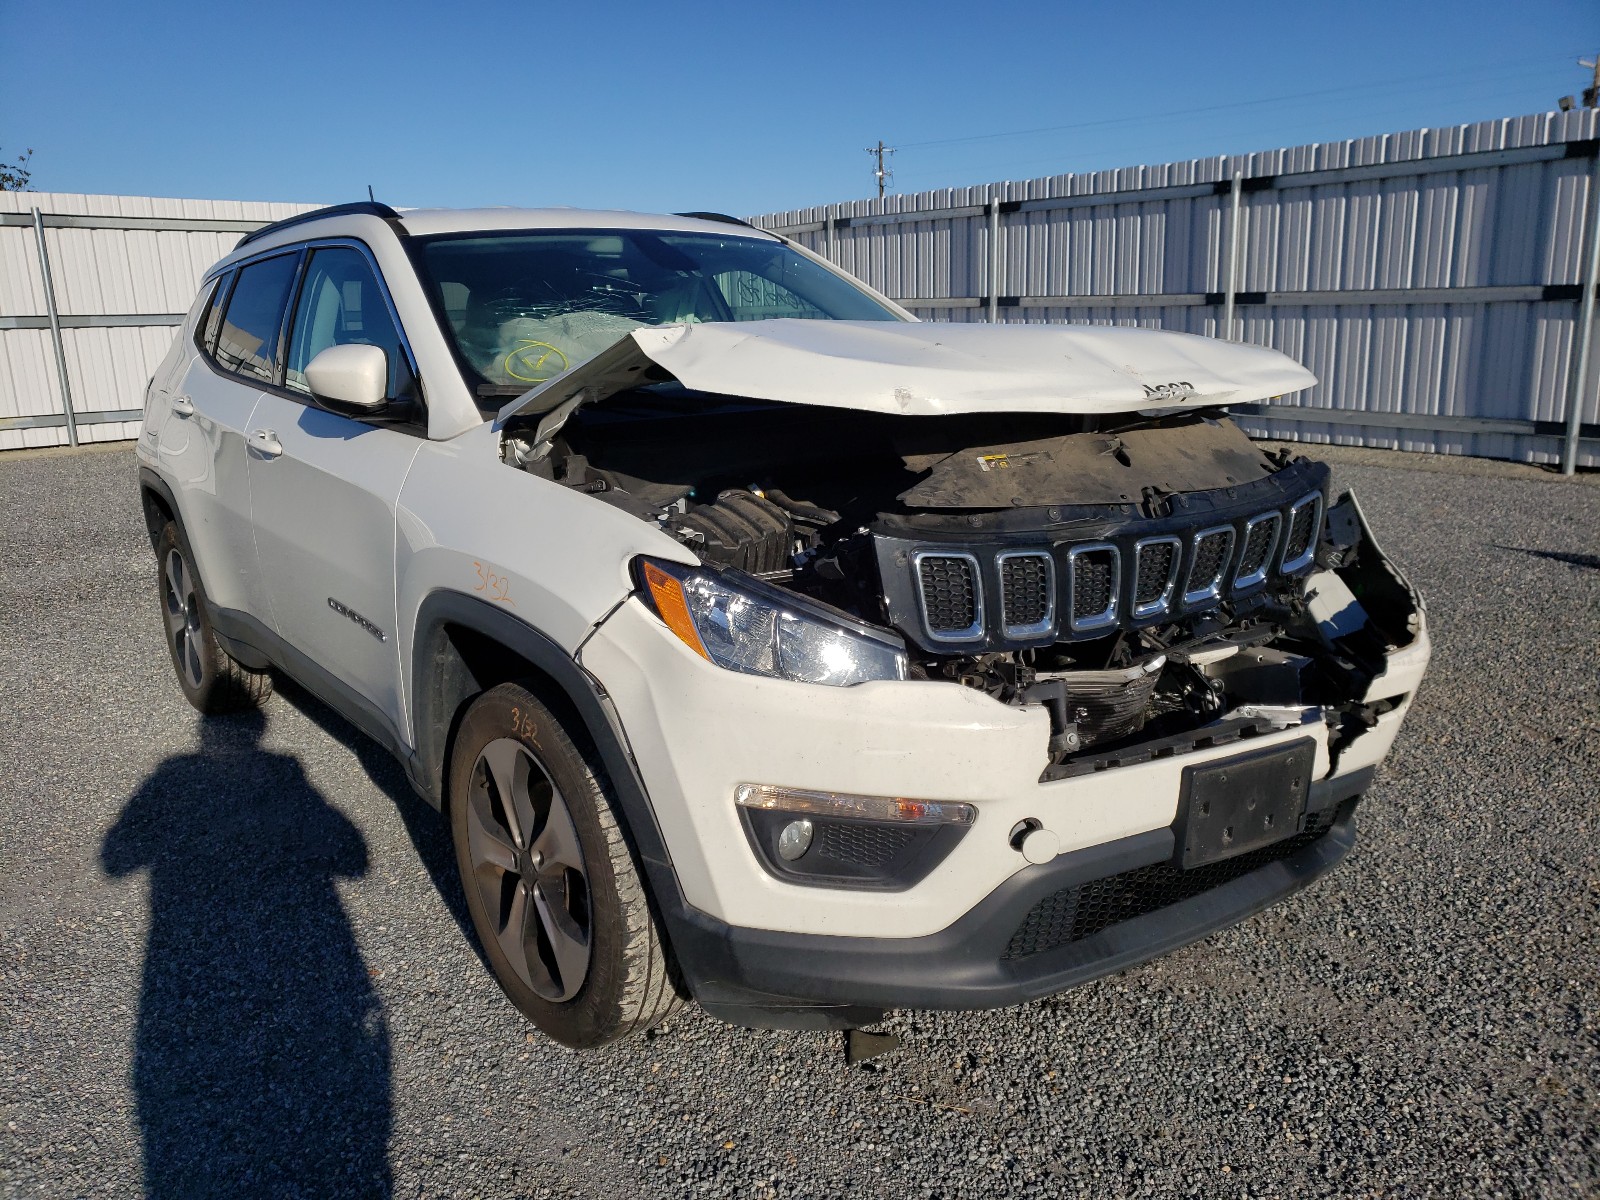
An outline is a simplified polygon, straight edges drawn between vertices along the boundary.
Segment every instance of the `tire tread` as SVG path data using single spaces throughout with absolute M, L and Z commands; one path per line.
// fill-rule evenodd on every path
M 616 1035 L 618 1039 L 645 1032 L 667 1018 L 682 1005 L 682 999 L 671 981 L 670 959 L 625 838 L 608 799 L 613 793 L 605 769 L 591 763 L 588 770 L 606 804 L 597 806 L 600 825 L 604 835 L 628 933 L 624 959 L 625 978 L 619 999 L 619 1021 Z
M 473 868 L 466 851 L 467 835 L 462 797 L 478 748 L 497 736 L 518 736 L 505 714 L 512 709 L 534 716 L 539 733 L 528 744 L 558 785 L 577 826 L 597 915 L 606 876 L 616 903 L 605 900 L 608 952 L 591 956 L 588 977 L 575 997 L 559 1004 L 537 996 L 500 963 L 503 953 L 478 925 L 478 940 L 502 988 L 520 1011 L 552 1037 L 576 1048 L 594 1048 L 645 1032 L 673 1013 L 685 1002 L 644 881 L 639 874 L 621 817 L 613 806 L 611 780 L 590 745 L 577 739 L 534 691 L 520 683 L 503 683 L 490 688 L 469 701 L 455 736 L 449 772 L 448 818 L 456 845 L 456 857 L 475 925 L 481 920 L 469 881 Z
M 259 706 L 269 698 L 273 690 L 273 680 L 270 671 L 251 669 L 226 652 L 209 621 L 210 601 L 192 551 L 177 521 L 170 520 L 163 526 L 156 543 L 158 601 L 162 597 L 164 585 L 162 578 L 169 549 L 178 549 L 192 575 L 202 614 L 205 648 L 209 662 L 209 678 L 203 681 L 197 692 L 192 692 L 179 671 L 179 683 L 186 697 L 197 710 L 208 715 L 221 715 Z

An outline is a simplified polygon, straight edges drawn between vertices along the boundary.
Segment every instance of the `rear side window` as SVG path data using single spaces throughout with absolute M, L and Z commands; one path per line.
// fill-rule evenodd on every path
M 198 346 L 208 354 L 212 352 L 220 324 L 222 309 L 227 297 L 228 287 L 232 280 L 232 273 L 227 273 L 220 277 L 209 286 L 209 291 L 205 294 L 201 314 L 195 325 L 195 339 Z
M 239 271 L 237 280 L 229 297 L 214 349 L 214 355 L 219 365 L 254 380 L 270 383 L 276 380 L 281 358 L 280 335 L 283 314 L 294 279 L 298 255 L 287 254 L 247 265 Z
M 285 383 L 288 388 L 309 396 L 310 392 L 303 370 L 319 352 L 336 345 L 359 344 L 376 346 L 386 353 L 389 372 L 388 395 L 394 399 L 414 398 L 415 381 L 376 275 L 363 254 L 346 246 L 314 249 L 307 269 L 293 321 Z

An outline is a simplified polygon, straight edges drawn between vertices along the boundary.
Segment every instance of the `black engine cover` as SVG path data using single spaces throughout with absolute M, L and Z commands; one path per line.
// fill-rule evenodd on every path
M 793 548 L 793 535 L 790 519 L 783 509 L 750 491 L 730 489 L 720 493 L 713 504 L 699 506 L 672 524 L 673 530 L 707 562 L 736 568 L 754 575 L 784 570 L 789 567 Z

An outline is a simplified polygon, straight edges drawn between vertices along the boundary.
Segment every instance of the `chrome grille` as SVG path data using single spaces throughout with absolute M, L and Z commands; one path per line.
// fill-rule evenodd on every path
M 1220 526 L 1204 530 L 1194 535 L 1192 542 L 1191 563 L 1185 587 L 1184 601 L 1187 606 L 1220 598 L 1222 581 L 1226 575 L 1234 544 L 1235 532 L 1232 526 Z
M 1028 637 L 1049 633 L 1054 617 L 1054 570 L 1052 556 L 1043 552 L 1006 552 L 998 556 L 1004 631 L 1008 637 Z
M 983 629 L 981 596 L 976 558 L 969 554 L 943 554 L 923 553 L 916 556 L 917 578 L 924 617 L 930 634 L 938 640 L 963 640 L 981 635 Z
M 1073 547 L 1068 554 L 1070 597 L 1070 623 L 1073 631 L 1086 631 L 1111 625 L 1116 622 L 1120 584 L 1119 574 L 1120 556 L 1116 547 L 1108 543 L 1094 543 Z
M 1134 540 L 1138 526 L 1094 542 L 1011 543 L 1011 548 L 918 546 L 886 537 L 879 551 L 892 623 L 927 650 L 937 653 L 1024 648 L 1057 640 L 1080 640 L 1212 608 L 1234 597 L 1244 598 L 1313 563 L 1326 504 L 1320 488 L 1291 505 L 1255 510 L 1209 525 L 1183 527 L 1180 517 L 1164 528 L 1172 530 Z
M 1322 504 L 1321 493 L 1313 493 L 1298 501 L 1289 508 L 1288 531 L 1284 542 L 1283 559 L 1280 569 L 1286 573 L 1297 571 L 1310 564 L 1315 554 L 1317 538 L 1320 532 Z
M 1282 516 L 1275 512 L 1260 515 L 1249 521 L 1246 526 L 1243 547 L 1235 577 L 1235 588 L 1246 588 L 1254 586 L 1264 581 L 1270 568 L 1272 555 L 1282 522 Z
M 1141 540 L 1135 548 L 1135 581 L 1132 611 L 1133 618 L 1141 619 L 1163 611 L 1169 604 L 1176 581 L 1181 555 L 1181 543 L 1175 536 Z

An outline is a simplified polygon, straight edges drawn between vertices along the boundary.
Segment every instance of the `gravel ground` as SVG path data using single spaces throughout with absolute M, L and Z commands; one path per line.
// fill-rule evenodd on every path
M 286 688 L 259 723 L 233 719 L 203 731 L 169 675 L 128 450 L 0 459 L 0 830 L 0 1195 L 200 1194 L 469 1196 L 1594 1195 L 1600 1192 L 1600 830 L 1600 700 L 1600 488 L 1542 476 L 1343 463 L 1386 547 L 1428 594 L 1436 648 L 1433 668 L 1391 761 L 1365 806 L 1358 849 L 1337 873 L 1276 909 L 1169 957 L 1050 1000 L 991 1013 L 892 1015 L 903 1049 L 847 1071 L 837 1035 L 742 1032 L 688 1009 L 649 1039 L 582 1056 L 542 1040 L 503 999 L 467 939 L 442 829 L 379 751 L 306 694 Z

